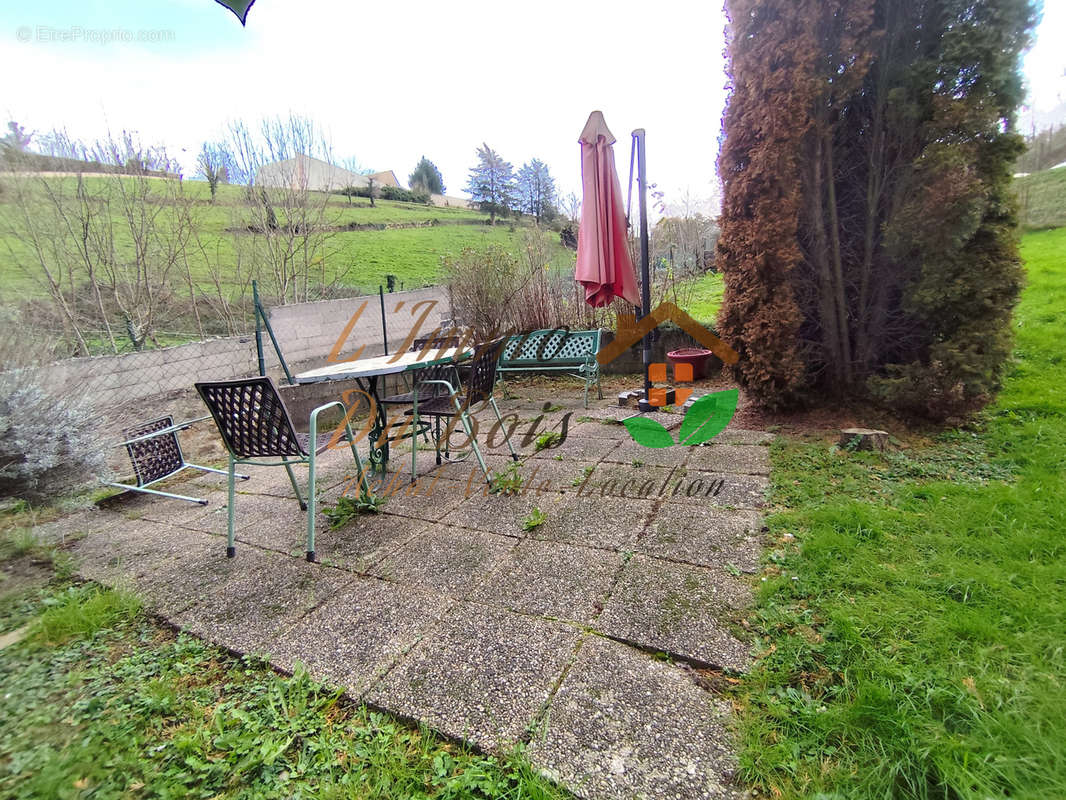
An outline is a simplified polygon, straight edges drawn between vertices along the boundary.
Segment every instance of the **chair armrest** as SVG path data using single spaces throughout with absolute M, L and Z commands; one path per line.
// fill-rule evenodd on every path
M 417 401 L 419 387 L 434 384 L 438 384 L 447 387 L 450 396 L 453 397 L 459 394 L 457 390 L 450 382 L 442 380 L 427 380 L 416 382 L 413 391 L 414 397 Z
M 347 407 L 339 401 L 331 401 L 313 409 L 310 415 L 310 420 L 317 425 L 317 418 L 320 412 L 327 410 L 334 407 L 338 407 L 343 413 L 347 413 Z

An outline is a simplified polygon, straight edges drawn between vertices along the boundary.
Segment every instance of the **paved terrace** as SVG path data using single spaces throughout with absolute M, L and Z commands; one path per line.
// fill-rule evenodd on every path
M 67 530 L 87 533 L 76 545 L 82 575 L 106 584 L 131 586 L 168 621 L 233 651 L 263 653 L 278 669 L 290 671 L 301 661 L 316 678 L 345 688 L 351 697 L 496 753 L 524 741 L 532 763 L 582 797 L 714 798 L 735 796 L 729 705 L 713 691 L 721 672 L 744 671 L 750 656 L 736 623 L 750 596 L 751 574 L 757 571 L 769 434 L 729 429 L 708 446 L 654 450 L 637 445 L 613 419 L 628 413 L 605 402 L 597 410 L 573 412 L 564 444 L 536 454 L 528 444 L 520 473 L 528 478 L 521 495 L 486 495 L 473 461 L 435 467 L 431 451 L 419 456 L 422 478 L 412 490 L 405 476 L 396 480 L 383 514 L 361 517 L 334 531 L 322 517 L 315 565 L 303 560 L 305 518 L 292 498 L 284 469 L 251 468 L 252 480 L 238 484 L 236 559 L 225 559 L 225 478 L 201 475 L 174 490 L 209 498 L 209 506 L 131 495 L 62 522 Z M 350 453 L 340 450 L 325 455 L 319 478 L 323 505 L 333 505 L 353 473 Z M 542 411 L 544 397 L 506 401 L 503 409 L 529 421 Z M 390 470 L 410 470 L 410 451 L 395 448 Z M 491 469 L 509 462 L 500 446 L 488 448 Z M 538 507 L 545 521 L 527 532 L 522 523 Z M 560 423 L 563 411 L 546 414 L 541 427 Z M 659 415 L 675 429 L 681 416 Z

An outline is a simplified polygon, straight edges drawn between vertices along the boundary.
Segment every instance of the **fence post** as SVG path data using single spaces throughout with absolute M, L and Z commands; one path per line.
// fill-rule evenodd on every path
M 257 281 L 253 279 L 252 283 L 253 295 L 253 309 L 255 321 L 255 335 L 259 375 L 266 376 L 262 336 L 262 326 L 260 312 L 261 308 L 259 298 L 257 286 Z

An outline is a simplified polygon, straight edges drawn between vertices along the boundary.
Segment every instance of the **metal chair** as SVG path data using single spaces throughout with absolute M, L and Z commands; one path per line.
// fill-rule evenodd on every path
M 132 491 L 207 505 L 209 500 L 146 488 L 186 469 L 192 469 L 224 475 L 226 471 L 186 462 L 176 433 L 210 418 L 206 416 L 175 425 L 170 415 L 122 431 L 127 440 L 120 443 L 127 450 L 136 478 L 136 485 L 108 481 L 105 485 Z M 246 481 L 250 476 L 242 474 L 236 476 Z
M 498 422 L 502 426 L 502 417 L 493 395 L 496 378 L 496 365 L 506 339 L 500 338 L 483 344 L 475 345 L 465 394 L 460 395 L 460 387 L 445 380 L 436 379 L 418 380 L 414 386 L 412 408 L 404 414 L 413 417 L 412 422 L 417 430 L 420 417 L 431 417 L 437 420 L 436 452 L 438 464 L 440 460 L 441 439 L 438 420 L 448 418 L 452 420 L 445 429 L 445 448 L 457 418 L 461 423 L 470 440 L 471 448 L 488 482 L 492 482 L 476 439 L 470 417 L 470 408 L 478 404 L 491 406 Z M 419 401 L 419 396 L 426 397 L 422 389 L 440 385 L 447 393 Z M 416 480 L 417 439 L 412 438 L 412 481 Z M 520 460 L 506 432 L 505 437 L 514 462 Z
M 322 411 L 336 407 L 344 414 L 347 409 L 338 401 L 327 403 L 314 409 L 310 414 L 308 435 L 297 433 L 273 380 L 267 376 L 226 381 L 196 383 L 195 388 L 211 412 L 229 454 L 227 558 L 235 556 L 235 468 L 237 464 L 285 467 L 301 509 L 308 511 L 306 559 L 313 562 L 315 557 L 316 457 L 328 448 L 333 432 L 317 434 L 318 416 Z M 369 485 L 358 454 L 350 424 L 345 419 L 345 438 L 349 443 L 360 480 L 361 494 L 370 497 Z M 299 463 L 308 463 L 308 494 L 306 502 L 301 496 L 291 465 Z M 261 461 L 265 458 L 279 458 L 281 461 Z

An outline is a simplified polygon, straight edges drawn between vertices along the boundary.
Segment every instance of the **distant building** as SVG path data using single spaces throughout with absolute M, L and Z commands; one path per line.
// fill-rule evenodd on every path
M 390 186 L 399 188 L 403 188 L 392 170 L 378 172 L 373 174 L 368 177 L 373 179 L 377 186 Z
M 449 196 L 438 194 L 431 194 L 430 198 L 432 205 L 440 207 L 451 207 L 471 209 L 475 207 L 469 199 L 459 197 Z
M 321 160 L 300 154 L 292 158 L 270 163 L 262 166 L 255 175 L 255 185 L 278 188 L 284 187 L 318 191 L 338 191 L 347 187 L 367 187 L 371 178 L 377 186 L 400 186 L 392 170 L 366 175 L 362 175 Z

